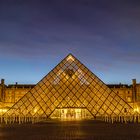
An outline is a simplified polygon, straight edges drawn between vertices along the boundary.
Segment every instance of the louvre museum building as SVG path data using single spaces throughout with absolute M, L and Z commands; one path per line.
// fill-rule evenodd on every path
M 0 90 L 0 111 L 1 121 L 6 123 L 10 122 L 18 122 L 20 123 L 33 121 L 36 122 L 41 121 L 47 119 L 72 120 L 91 119 L 101 119 L 107 121 L 113 120 L 118 121 L 133 121 L 135 120 L 140 121 L 139 116 L 140 89 L 140 84 L 136 83 L 136 79 L 133 79 L 131 85 L 118 84 L 114 85 L 107 85 L 93 73 L 75 57 L 71 54 L 70 54 L 65 58 L 52 70 L 35 85 L 23 85 L 16 83 L 12 85 L 5 85 L 4 79 L 1 79 Z

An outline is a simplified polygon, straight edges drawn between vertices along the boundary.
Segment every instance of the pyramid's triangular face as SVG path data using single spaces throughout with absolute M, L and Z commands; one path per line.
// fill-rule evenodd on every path
M 59 117 L 63 117 L 72 116 L 76 114 L 78 117 L 78 113 L 83 117 L 91 116 L 92 117 L 98 116 L 113 115 L 118 115 L 129 114 L 131 107 L 121 98 L 114 92 L 110 89 L 95 75 L 78 60 L 74 56 L 70 54 L 65 58 L 48 74 L 32 89 L 22 98 L 16 103 L 14 105 L 5 115 L 14 115 L 33 116 L 54 117 L 52 116 Z

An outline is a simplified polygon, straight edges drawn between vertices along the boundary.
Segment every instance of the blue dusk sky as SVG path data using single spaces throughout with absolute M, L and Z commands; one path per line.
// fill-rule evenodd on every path
M 103 81 L 108 84 L 117 84 L 122 83 L 127 84 L 131 84 L 131 79 L 136 78 L 138 83 L 140 82 L 140 0 L 0 0 L 0 77 L 5 79 L 6 84 L 13 84 L 17 82 L 20 84 L 35 84 L 51 70 L 66 56 L 71 53 L 76 57 Z

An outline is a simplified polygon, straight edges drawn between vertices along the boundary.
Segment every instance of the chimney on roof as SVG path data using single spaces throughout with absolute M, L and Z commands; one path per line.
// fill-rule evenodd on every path
M 137 101 L 137 97 L 136 84 L 136 79 L 132 79 L 132 94 L 133 102 L 136 102 Z
M 5 99 L 5 80 L 3 79 L 1 79 L 1 93 L 0 97 L 1 101 L 3 101 L 4 103 Z
M 135 87 L 136 84 L 136 79 L 132 79 L 132 82 Z
M 1 85 L 4 85 L 5 84 L 5 80 L 3 79 L 1 79 Z

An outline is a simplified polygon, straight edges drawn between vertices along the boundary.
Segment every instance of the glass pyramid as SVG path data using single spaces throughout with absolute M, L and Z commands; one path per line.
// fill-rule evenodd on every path
M 125 101 L 109 88 L 94 74 L 77 59 L 72 55 L 70 54 L 65 58 L 51 71 L 40 81 L 36 85 L 33 89 L 32 89 L 9 109 L 4 115 L 5 117 L 11 116 L 15 117 L 16 116 L 24 116 L 38 117 L 53 118 L 94 118 L 100 116 L 112 116 L 131 115 L 131 107 Z

